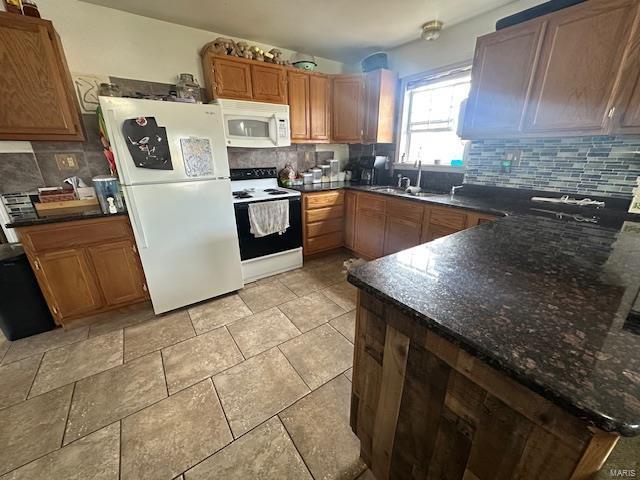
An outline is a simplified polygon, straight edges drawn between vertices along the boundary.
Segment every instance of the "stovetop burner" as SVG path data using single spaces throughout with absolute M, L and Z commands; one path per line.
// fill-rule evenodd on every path
M 251 194 L 249 192 L 242 190 L 244 191 L 236 191 L 232 192 L 234 198 L 242 199 L 253 198 Z
M 281 190 L 273 189 L 267 189 L 263 191 L 267 192 L 270 195 L 285 195 L 288 193 L 286 192 Z

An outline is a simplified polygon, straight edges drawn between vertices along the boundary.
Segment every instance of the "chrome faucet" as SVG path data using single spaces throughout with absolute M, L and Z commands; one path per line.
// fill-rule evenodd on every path
M 463 185 L 458 185 L 460 186 L 452 186 L 450 193 L 452 196 L 456 194 L 457 190 L 462 189 L 463 187 Z
M 418 171 L 417 178 L 416 187 L 421 188 L 421 180 L 422 168 L 422 164 L 421 160 L 417 160 L 414 165 L 414 167 L 416 167 Z

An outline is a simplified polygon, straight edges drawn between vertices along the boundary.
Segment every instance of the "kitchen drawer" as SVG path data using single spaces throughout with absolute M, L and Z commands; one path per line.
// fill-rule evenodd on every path
M 362 210 L 372 210 L 378 212 L 385 213 L 387 200 L 380 195 L 366 194 L 359 194 L 358 198 L 357 207 L 358 212 Z
M 344 205 L 338 205 L 331 207 L 314 209 L 305 211 L 306 221 L 308 223 L 320 222 L 325 220 L 338 218 L 342 218 L 344 215 Z
M 305 196 L 305 209 L 313 209 L 329 207 L 344 204 L 344 191 L 333 191 L 331 192 L 327 192 L 307 194 Z
M 340 231 L 318 236 L 313 238 L 308 238 L 305 253 L 307 255 L 340 247 L 343 245 L 343 233 Z
M 386 209 L 386 214 L 391 217 L 405 219 L 417 223 L 421 223 L 423 214 L 423 206 L 411 201 L 395 200 L 387 200 Z
M 337 218 L 331 219 L 325 221 L 307 224 L 307 231 L 306 233 L 308 238 L 315 237 L 326 234 L 336 232 L 341 232 L 344 227 L 344 222 L 343 218 Z
M 429 223 L 435 225 L 446 227 L 452 229 L 462 230 L 466 228 L 467 224 L 467 215 L 463 213 L 458 212 L 453 209 L 443 208 L 431 208 Z
M 132 237 L 128 217 L 123 216 L 91 220 L 58 223 L 44 226 L 26 227 L 20 230 L 22 241 L 28 250 L 36 253 L 59 249 L 64 249 L 108 242 L 121 239 L 127 239 Z

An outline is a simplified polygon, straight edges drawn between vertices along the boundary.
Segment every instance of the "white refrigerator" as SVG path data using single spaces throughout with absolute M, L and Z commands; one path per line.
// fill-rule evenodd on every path
M 218 105 L 199 105 L 135 99 L 100 97 L 100 102 L 125 199 L 155 313 L 162 313 L 239 289 L 243 287 L 241 264 L 221 110 Z

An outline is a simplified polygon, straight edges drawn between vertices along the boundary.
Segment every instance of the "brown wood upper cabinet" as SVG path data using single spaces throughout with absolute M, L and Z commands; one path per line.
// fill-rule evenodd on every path
M 392 143 L 394 136 L 394 120 L 396 100 L 396 94 L 397 74 L 389 70 L 380 69 L 365 73 L 364 96 L 365 100 L 364 121 L 363 141 L 366 143 Z
M 591 0 L 479 38 L 473 68 L 472 88 L 466 110 L 463 132 L 464 138 L 483 138 L 499 136 L 558 136 L 599 134 L 623 131 L 633 132 L 640 120 L 640 107 L 637 107 L 640 95 L 637 91 L 639 64 L 638 30 L 640 3 L 635 0 Z
M 333 78 L 333 100 L 332 117 L 333 133 L 332 138 L 335 142 L 352 143 L 393 143 L 395 103 L 397 78 L 396 73 L 381 69 L 362 74 L 338 75 Z
M 204 50 L 202 53 L 206 87 L 210 98 L 225 98 L 287 104 L 287 76 L 285 67 L 242 58 L 215 54 L 210 50 Z
M 80 141 L 84 139 L 78 105 L 60 41 L 51 22 L 30 17 L 0 12 L 0 140 L 51 140 Z
M 330 105 L 330 82 L 328 76 L 299 70 L 288 69 L 288 97 L 290 109 L 291 139 L 293 143 L 328 143 L 330 139 L 330 115 L 329 111 Z

